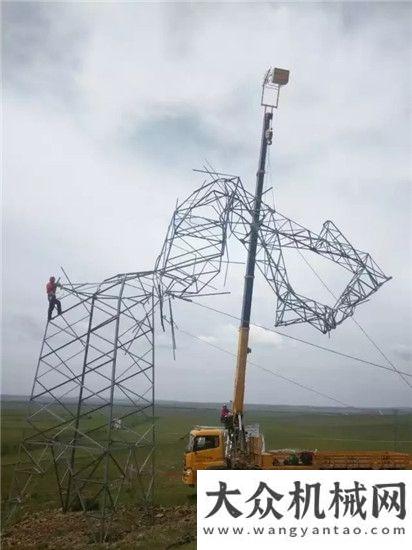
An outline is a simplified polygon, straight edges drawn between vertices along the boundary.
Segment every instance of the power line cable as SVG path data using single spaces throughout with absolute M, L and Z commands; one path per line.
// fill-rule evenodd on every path
M 285 376 L 272 370 L 262 366 L 252 361 L 249 361 L 248 364 L 253 366 L 259 369 L 276 377 L 280 378 L 297 386 L 301 388 L 316 394 L 319 396 L 326 398 L 338 404 L 347 408 L 355 408 L 354 406 L 340 400 L 325 393 L 319 391 L 311 387 L 301 383 L 294 379 Z M 217 350 L 233 357 L 236 357 L 236 354 L 217 345 L 210 342 L 179 327 L 174 323 L 175 328 L 182 333 L 187 335 Z
M 357 326 L 368 340 L 375 348 L 391 367 L 392 370 L 399 375 L 402 380 L 412 389 L 412 385 L 406 377 L 405 377 L 403 372 L 398 370 L 397 368 L 378 345 L 366 331 L 358 321 L 352 316 L 351 319 Z M 306 264 L 311 270 L 321 283 L 324 287 L 331 295 L 336 301 L 338 299 L 334 292 L 333 292 L 318 273 L 316 270 L 304 256 L 301 251 L 297 249 L 299 254 Z
M 335 350 L 331 348 L 317 344 L 301 338 L 276 330 L 270 328 L 263 325 L 253 323 L 251 324 L 266 331 L 274 333 L 284 337 L 327 352 L 368 365 L 385 370 L 389 372 L 394 373 L 393 369 L 384 365 L 377 363 Z M 175 296 L 182 300 L 228 317 L 240 322 L 240 318 L 232 314 L 195 301 Z M 399 370 L 397 371 L 407 377 L 412 377 L 412 374 Z

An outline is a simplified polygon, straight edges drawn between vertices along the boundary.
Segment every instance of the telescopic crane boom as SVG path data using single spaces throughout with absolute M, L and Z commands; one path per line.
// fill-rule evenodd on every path
M 283 69 L 273 68 L 266 73 L 262 88 L 262 98 L 261 103 L 264 108 L 263 124 L 258 169 L 256 176 L 256 184 L 253 211 L 250 227 L 247 261 L 244 282 L 243 299 L 239 332 L 236 369 L 234 387 L 233 410 L 233 420 L 234 426 L 232 448 L 232 461 L 239 461 L 245 450 L 245 432 L 243 422 L 245 383 L 247 356 L 250 350 L 248 346 L 249 340 L 251 308 L 252 304 L 256 256 L 263 190 L 266 166 L 267 148 L 272 142 L 272 127 L 273 111 L 278 105 L 280 87 L 288 83 L 289 77 L 289 71 Z

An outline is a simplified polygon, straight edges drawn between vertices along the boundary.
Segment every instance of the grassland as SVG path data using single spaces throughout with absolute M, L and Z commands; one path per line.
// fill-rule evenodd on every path
M 363 411 L 354 412 L 325 409 L 251 406 L 247 412 L 247 423 L 259 423 L 264 434 L 267 448 L 301 448 L 327 450 L 398 450 L 412 453 L 412 411 Z M 146 536 L 136 548 L 166 548 L 164 540 L 178 540 L 180 548 L 193 548 L 194 519 L 195 491 L 184 486 L 180 480 L 183 456 L 188 432 L 194 424 L 217 425 L 218 405 L 172 404 L 160 404 L 156 409 L 157 438 L 156 461 L 156 495 L 155 500 L 159 517 L 159 528 Z M 22 401 L 3 401 L 1 442 L 2 502 L 6 499 L 9 491 L 14 465 L 17 461 L 19 444 L 23 437 L 29 433 L 25 422 L 26 406 Z M 30 501 L 25 506 L 26 518 L 39 513 L 47 514 L 51 510 L 58 510 L 60 505 L 57 496 L 54 473 L 51 469 L 33 489 Z M 134 500 L 134 495 L 126 491 L 122 503 L 128 511 Z M 168 510 L 174 513 L 180 508 L 185 518 L 177 521 L 175 516 L 168 524 Z M 131 547 L 118 542 L 116 548 Z M 62 519 L 60 530 L 69 523 Z

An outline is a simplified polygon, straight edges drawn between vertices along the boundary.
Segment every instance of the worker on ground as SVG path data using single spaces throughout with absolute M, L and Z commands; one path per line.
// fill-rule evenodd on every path
M 55 281 L 55 277 L 51 276 L 46 286 L 46 290 L 49 304 L 48 311 L 48 321 L 51 321 L 53 311 L 55 307 L 57 307 L 58 315 L 62 315 L 61 302 L 56 297 L 56 293 L 57 287 L 61 287 L 60 283 Z

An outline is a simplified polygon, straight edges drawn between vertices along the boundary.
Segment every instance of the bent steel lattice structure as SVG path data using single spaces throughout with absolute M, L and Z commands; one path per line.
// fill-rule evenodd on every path
M 264 204 L 262 219 L 258 237 L 262 253 L 257 261 L 258 266 L 277 296 L 277 304 L 275 326 L 308 322 L 323 333 L 328 333 L 353 314 L 355 307 L 365 301 L 381 286 L 390 279 L 382 271 L 373 260 L 369 254 L 355 249 L 331 221 L 325 222 L 320 233 L 316 234 L 277 212 Z M 331 307 L 296 293 L 290 284 L 282 251 L 283 248 L 295 248 L 309 251 L 335 262 L 350 273 L 350 280 L 332 308 Z
M 31 431 L 21 444 L 20 459 L 15 471 L 11 502 L 17 504 L 29 495 L 32 480 L 54 466 L 60 502 L 63 510 L 82 509 L 98 523 L 99 538 L 104 540 L 123 488 L 128 487 L 137 502 L 150 503 L 153 497 L 155 436 L 154 427 L 154 353 L 155 317 L 159 315 L 163 328 L 165 319 L 173 332 L 172 297 L 185 299 L 219 293 L 222 287 L 217 283 L 231 234 L 246 246 L 253 214 L 253 196 L 246 191 L 238 177 L 207 172 L 207 180 L 174 210 L 164 243 L 153 271 L 119 274 L 98 284 L 71 283 L 65 274 L 62 299 L 63 313 L 47 323 L 30 399 L 30 413 L 27 419 Z M 388 279 L 367 253 L 356 250 L 329 220 L 318 235 L 282 215 L 263 202 L 262 214 L 258 229 L 257 265 L 277 297 L 276 326 L 307 322 L 325 333 L 335 328 Z M 311 251 L 339 264 L 350 273 L 350 281 L 333 308 L 295 293 L 290 284 L 282 252 L 283 248 L 297 248 Z

